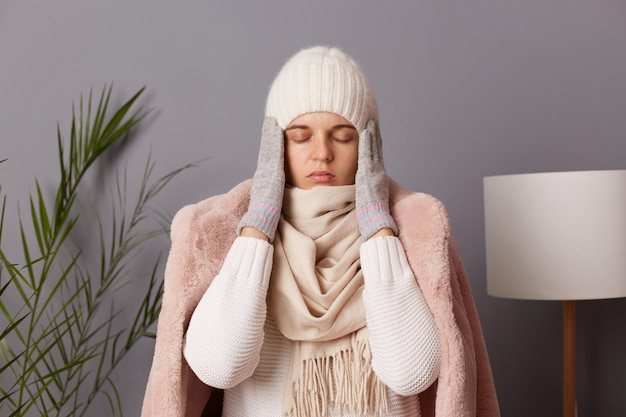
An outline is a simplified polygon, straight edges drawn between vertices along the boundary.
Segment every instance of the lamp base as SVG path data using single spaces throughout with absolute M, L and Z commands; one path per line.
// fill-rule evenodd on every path
M 563 394 L 563 403 L 564 417 L 576 417 L 576 323 L 576 301 L 571 300 L 563 301 L 563 384 L 564 389 Z

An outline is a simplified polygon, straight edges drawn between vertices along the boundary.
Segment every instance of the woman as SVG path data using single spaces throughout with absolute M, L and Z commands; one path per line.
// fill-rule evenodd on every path
M 301 50 L 286 63 L 272 84 L 268 98 L 257 168 L 252 182 L 246 212 L 241 214 L 241 189 L 181 211 L 172 224 L 172 249 L 166 271 L 166 286 L 154 360 L 143 415 L 200 415 L 215 406 L 206 400 L 216 388 L 224 391 L 222 416 L 364 416 L 477 415 L 499 415 L 480 327 L 467 286 L 456 252 L 448 244 L 447 219 L 442 206 L 430 196 L 411 194 L 390 183 L 385 173 L 375 96 L 359 65 L 337 48 L 317 47 Z M 157 362 L 168 360 L 177 365 L 174 375 L 163 375 Z M 216 232 L 238 217 L 237 234 Z M 172 291 L 185 302 L 169 300 Z M 432 386 L 429 395 L 419 395 Z

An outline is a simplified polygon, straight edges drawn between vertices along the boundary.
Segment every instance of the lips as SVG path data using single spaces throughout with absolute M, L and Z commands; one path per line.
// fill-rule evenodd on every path
M 315 183 L 323 184 L 324 183 L 328 183 L 334 180 L 335 176 L 331 173 L 327 171 L 314 171 L 307 176 L 308 179 Z

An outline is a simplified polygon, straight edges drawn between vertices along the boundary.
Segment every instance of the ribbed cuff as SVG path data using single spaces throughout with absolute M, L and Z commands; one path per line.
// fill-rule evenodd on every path
M 364 276 L 367 281 L 373 284 L 380 283 L 388 283 L 404 279 L 414 280 L 414 276 L 409 264 L 403 247 L 399 238 L 394 236 L 381 236 L 369 240 L 361 244 L 360 249 L 361 266 L 364 272 Z
M 225 259 L 219 275 L 225 275 L 232 276 L 242 280 L 252 277 L 261 277 L 261 287 L 269 285 L 269 277 L 272 265 L 273 257 L 273 246 L 264 240 L 252 237 L 244 237 L 240 236 L 235 239 Z
M 364 240 L 366 240 L 381 229 L 386 228 L 392 229 L 397 236 L 397 227 L 394 220 L 390 214 L 388 206 L 382 203 L 377 203 L 364 207 L 357 212 L 357 220 L 360 232 Z
M 271 243 L 274 239 L 275 234 L 280 218 L 280 210 L 270 205 L 262 204 L 255 204 L 250 206 L 248 210 L 241 220 L 238 226 L 238 235 L 243 227 L 251 227 L 256 229 L 267 235 Z

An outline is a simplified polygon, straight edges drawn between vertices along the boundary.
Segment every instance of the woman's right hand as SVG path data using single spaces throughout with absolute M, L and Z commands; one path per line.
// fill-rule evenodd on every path
M 250 193 L 250 201 L 247 213 L 242 218 L 238 227 L 238 234 L 243 236 L 244 229 L 252 228 L 262 233 L 269 242 L 273 241 L 282 209 L 285 180 L 284 165 L 284 146 L 283 131 L 278 125 L 276 119 L 272 117 L 266 117 L 263 124 L 261 141 L 256 170 L 252 180 L 252 185 Z
M 242 228 L 240 232 L 240 236 L 247 237 L 251 237 L 264 240 L 269 242 L 269 237 L 267 236 L 262 232 L 252 227 L 247 226 Z

